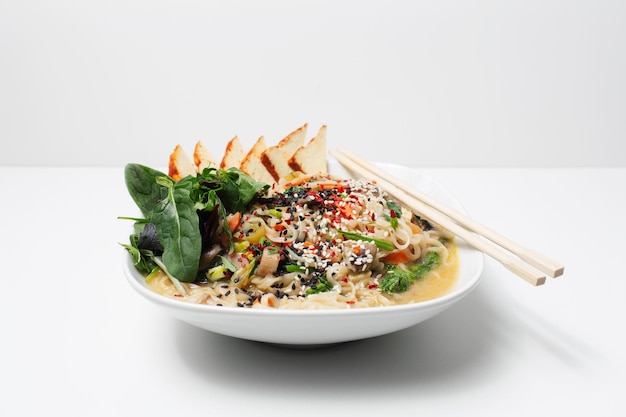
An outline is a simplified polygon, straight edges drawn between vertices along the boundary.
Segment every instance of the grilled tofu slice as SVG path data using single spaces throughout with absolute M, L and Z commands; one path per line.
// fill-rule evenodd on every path
M 308 124 L 304 125 L 290 133 L 275 146 L 269 147 L 262 152 L 260 157 L 262 162 L 275 181 L 277 181 L 290 175 L 293 171 L 288 161 L 295 153 L 298 149 L 304 145 Z
M 322 173 L 324 174 L 328 172 L 328 167 L 326 153 L 326 125 L 323 125 L 319 130 L 316 136 L 311 139 L 308 143 L 298 149 L 291 157 L 288 162 L 289 166 L 295 171 L 300 171 L 308 175 L 312 175 Z

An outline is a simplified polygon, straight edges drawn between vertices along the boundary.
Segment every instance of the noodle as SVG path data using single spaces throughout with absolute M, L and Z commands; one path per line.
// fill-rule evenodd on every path
M 284 184 L 280 190 L 272 189 L 241 216 L 240 222 L 232 232 L 232 253 L 226 243 L 221 254 L 196 283 L 182 283 L 186 293 L 180 294 L 164 273 L 157 274 L 147 283 L 155 292 L 191 303 L 236 307 L 297 309 L 338 309 L 386 306 L 423 301 L 445 294 L 455 283 L 458 266 L 456 247 L 450 234 L 431 225 L 391 201 L 376 183 L 347 179 L 338 179 L 328 175 L 300 178 Z M 410 285 L 406 291 L 387 293 L 378 287 L 389 273 L 391 265 L 405 270 L 424 261 L 431 252 L 437 253 L 440 264 Z

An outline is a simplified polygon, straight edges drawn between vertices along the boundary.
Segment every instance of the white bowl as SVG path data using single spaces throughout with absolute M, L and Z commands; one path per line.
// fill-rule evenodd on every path
M 470 247 L 457 237 L 459 264 L 459 275 L 455 287 L 446 295 L 427 301 L 411 304 L 383 307 L 339 310 L 304 310 L 252 309 L 233 307 L 221 307 L 186 303 L 157 294 L 147 287 L 142 276 L 134 267 L 126 251 L 124 251 L 124 273 L 130 284 L 138 293 L 179 320 L 206 330 L 238 338 L 275 344 L 301 346 L 323 345 L 358 340 L 387 334 L 408 328 L 432 317 L 450 307 L 465 297 L 478 285 L 483 269 L 484 258 L 482 253 Z M 381 168 L 402 180 L 409 183 L 459 211 L 466 212 L 458 201 L 442 187 L 430 180 L 418 171 L 394 165 L 378 164 Z M 330 160 L 330 171 L 341 176 L 349 175 L 337 164 Z

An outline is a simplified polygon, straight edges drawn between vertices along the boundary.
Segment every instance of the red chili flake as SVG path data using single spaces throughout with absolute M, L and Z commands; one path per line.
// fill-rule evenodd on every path
M 312 190 L 308 190 L 306 194 L 313 197 L 315 201 L 320 202 L 318 203 L 324 204 L 325 200 L 321 197 L 319 193 Z
M 348 278 L 347 277 L 344 277 L 340 280 L 345 283 L 349 282 L 348 281 Z
M 397 216 L 396 212 L 394 211 L 396 210 L 391 210 L 390 213 L 390 217 L 392 218 L 396 218 Z
M 177 293 L 173 295 L 176 297 L 181 297 L 182 299 L 183 295 L 181 294 Z
M 374 283 L 368 285 L 368 289 L 374 289 L 378 288 L 378 284 Z
M 348 300 L 350 301 L 346 301 L 346 303 L 351 305 L 356 303 L 355 302 L 354 300 Z

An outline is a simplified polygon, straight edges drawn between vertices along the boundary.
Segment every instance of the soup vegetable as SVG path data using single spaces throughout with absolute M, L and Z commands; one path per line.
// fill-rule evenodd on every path
M 192 303 L 248 308 L 347 308 L 383 306 L 421 301 L 442 295 L 452 287 L 456 279 L 457 259 L 453 237 L 396 203 L 374 182 L 339 178 L 326 174 L 296 177 L 271 186 L 257 181 L 235 168 L 224 169 L 206 168 L 200 173 L 175 181 L 159 171 L 137 164 L 128 164 L 124 170 L 128 191 L 142 213 L 143 218 L 127 218 L 135 222 L 134 232 L 125 247 L 129 252 L 136 268 L 145 274 L 148 285 L 158 293 Z

